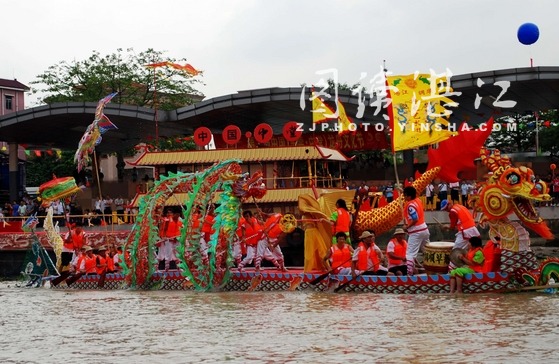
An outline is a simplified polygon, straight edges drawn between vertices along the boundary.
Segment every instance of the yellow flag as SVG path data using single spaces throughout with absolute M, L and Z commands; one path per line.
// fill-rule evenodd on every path
M 391 102 L 389 113 L 392 132 L 392 151 L 406 150 L 441 142 L 458 133 L 449 129 L 449 123 L 447 119 L 452 112 L 444 107 L 457 106 L 455 102 L 440 93 L 445 88 L 441 89 L 438 85 L 441 78 L 437 78 L 428 74 L 412 74 L 401 76 L 387 76 L 387 82 L 390 94 Z
M 347 117 L 346 113 L 345 108 L 342 103 L 338 100 L 337 99 L 338 117 L 338 134 L 341 135 L 350 131 L 350 126 L 353 122 Z
M 328 106 L 317 96 L 315 96 L 313 91 L 312 107 L 313 123 L 320 123 L 336 117 L 336 113 Z

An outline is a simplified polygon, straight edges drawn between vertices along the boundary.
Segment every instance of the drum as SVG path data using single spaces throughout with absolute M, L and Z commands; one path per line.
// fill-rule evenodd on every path
M 454 242 L 431 242 L 425 245 L 425 249 L 423 255 L 423 265 L 425 269 L 428 274 L 444 274 L 448 273 L 448 266 L 450 262 L 450 258 L 451 252 L 454 246 Z

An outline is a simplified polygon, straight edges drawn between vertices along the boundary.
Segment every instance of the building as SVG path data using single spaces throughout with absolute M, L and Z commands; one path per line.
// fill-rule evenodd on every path
M 7 142 L 0 140 L 0 200 L 7 199 L 9 186 L 11 184 L 17 185 L 20 191 L 23 187 L 24 168 L 17 168 L 18 162 L 21 158 L 18 154 L 18 144 L 8 144 Z M 29 87 L 21 83 L 16 79 L 12 80 L 0 78 L 0 117 L 12 113 L 19 111 L 24 110 L 24 106 L 25 92 L 30 91 Z M 15 168 L 10 167 L 10 160 L 14 161 L 12 165 L 17 167 Z M 10 154 L 10 148 L 14 148 L 14 152 Z

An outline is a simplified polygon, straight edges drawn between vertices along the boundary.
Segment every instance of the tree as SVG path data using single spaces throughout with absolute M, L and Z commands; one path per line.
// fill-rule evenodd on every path
M 74 153 L 70 151 L 62 151 L 60 157 L 54 152 L 51 156 L 47 153 L 42 153 L 41 156 L 30 155 L 27 160 L 26 173 L 26 186 L 38 186 L 52 179 L 54 174 L 59 177 L 73 176 L 77 173 L 75 164 L 73 163 Z
M 535 151 L 535 119 L 533 114 L 525 115 L 516 114 L 516 115 L 502 117 L 495 119 L 495 126 L 492 132 L 488 138 L 486 144 L 489 148 L 493 148 L 501 150 L 504 153 L 531 151 Z
M 540 148 L 542 152 L 549 152 L 551 157 L 554 159 L 559 159 L 559 112 L 556 110 L 551 110 L 544 114 L 542 124 L 543 128 L 540 131 L 539 138 L 539 142 Z
M 63 61 L 50 67 L 43 73 L 37 76 L 38 80 L 30 82 L 38 87 L 33 89 L 33 93 L 46 94 L 39 101 L 49 104 L 56 102 L 88 101 L 94 102 L 113 92 L 119 92 L 112 102 L 124 104 L 149 107 L 154 107 L 154 95 L 156 95 L 156 109 L 170 110 L 189 105 L 202 98 L 202 94 L 194 88 L 194 84 L 201 83 L 198 77 L 194 78 L 182 71 L 169 67 L 157 67 L 155 77 L 152 69 L 144 67 L 148 64 L 164 61 L 175 63 L 186 62 L 186 59 L 176 59 L 165 57 L 163 52 L 150 49 L 137 54 L 130 48 L 124 51 L 120 47 L 115 53 L 103 56 L 96 51 L 86 60 L 69 62 Z

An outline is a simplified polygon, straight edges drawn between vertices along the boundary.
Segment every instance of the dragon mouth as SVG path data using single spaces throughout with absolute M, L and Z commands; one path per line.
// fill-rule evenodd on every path
M 542 220 L 535 208 L 531 199 L 523 198 L 525 197 L 516 196 L 512 198 L 513 205 L 517 215 L 523 220 L 529 222 L 534 223 L 538 223 L 542 221 Z

